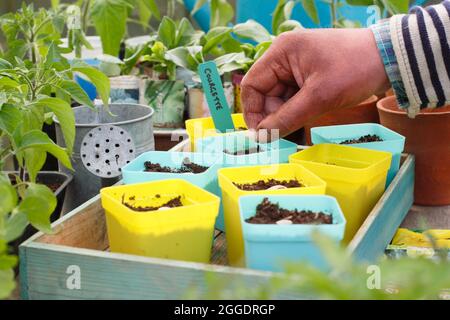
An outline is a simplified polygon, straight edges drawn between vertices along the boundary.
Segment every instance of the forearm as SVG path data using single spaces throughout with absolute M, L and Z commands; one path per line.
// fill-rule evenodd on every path
M 414 117 L 422 108 L 431 107 L 440 107 L 450 103 L 450 50 L 448 42 L 450 38 L 450 22 L 449 18 L 450 8 L 450 1 L 445 1 L 441 4 L 423 9 L 416 6 L 409 15 L 395 15 L 388 21 L 383 21 L 371 27 L 377 41 L 377 45 L 384 63 L 387 74 L 397 97 L 400 107 L 407 109 L 408 115 Z

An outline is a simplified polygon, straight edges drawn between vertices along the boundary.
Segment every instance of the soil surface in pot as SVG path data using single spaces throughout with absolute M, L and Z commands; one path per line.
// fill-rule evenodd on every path
M 291 210 L 280 208 L 278 204 L 272 203 L 265 197 L 262 202 L 256 207 L 256 215 L 245 220 L 246 222 L 254 224 L 286 224 L 284 225 L 293 224 L 332 224 L 333 222 L 332 215 L 321 212 L 314 212 L 309 210 L 305 211 L 305 210 L 298 211 L 297 209 Z
M 225 149 L 223 152 L 227 154 L 236 156 L 239 155 L 247 155 L 261 152 L 265 151 L 259 146 L 255 147 L 241 150 L 231 151 Z
M 146 172 L 152 172 L 175 173 L 192 173 L 197 174 L 202 173 L 209 169 L 209 167 L 199 165 L 190 161 L 189 159 L 185 159 L 181 167 L 179 168 L 174 169 L 167 166 L 161 166 L 161 165 L 157 163 L 153 163 L 150 161 L 146 161 L 144 164 L 145 169 L 143 170 Z
M 367 134 L 369 135 L 361 136 L 360 138 L 356 139 L 350 139 L 340 142 L 340 144 L 354 144 L 372 142 L 379 142 L 384 140 L 377 135 L 373 135 Z
M 126 202 L 125 199 L 125 195 L 123 195 L 122 198 L 122 204 L 128 208 L 134 211 L 142 212 L 155 211 L 159 210 L 162 208 L 172 208 L 184 206 L 183 205 L 181 201 L 181 196 L 174 198 L 163 204 L 159 206 L 136 206 Z M 136 197 L 132 196 L 131 196 L 127 199 L 130 201 L 134 201 Z M 158 197 L 159 195 L 155 196 Z
M 57 191 L 62 184 L 63 183 L 53 182 L 48 182 L 42 181 L 38 176 L 36 179 L 36 183 L 45 185 L 54 193 Z M 17 181 L 14 175 L 10 174 L 9 177 L 10 180 L 13 185 L 15 185 Z
M 245 184 L 234 183 L 235 186 L 242 190 L 249 191 L 255 191 L 266 190 L 270 188 L 276 187 L 280 186 L 280 189 L 287 188 L 294 188 L 303 187 L 303 185 L 297 180 L 293 179 L 289 180 L 284 180 L 270 179 L 266 181 L 262 180 L 252 183 L 243 183 Z

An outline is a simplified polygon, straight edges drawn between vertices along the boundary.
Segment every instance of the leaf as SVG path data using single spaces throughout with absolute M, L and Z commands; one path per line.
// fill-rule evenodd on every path
M 210 29 L 218 26 L 225 26 L 230 23 L 234 16 L 234 10 L 231 4 L 226 1 L 228 0 L 210 0 L 210 12 L 211 17 L 210 24 Z
M 9 181 L 9 180 L 8 176 L 0 175 L 0 204 L 1 202 L 0 209 L 0 219 L 3 219 L 5 215 L 9 214 L 14 208 L 17 204 L 18 199 L 16 191 Z
M 284 6 L 286 2 L 286 0 L 279 0 L 277 3 L 277 4 L 272 15 L 272 31 L 275 35 L 275 33 L 279 26 L 285 19 L 284 10 Z
M 374 4 L 374 1 L 372 0 L 348 0 L 346 1 L 348 5 L 359 6 L 369 6 Z
M 16 256 L 8 255 L 0 255 L 0 270 L 4 270 L 12 268 L 16 265 L 18 260 Z
M 31 224 L 36 228 L 47 233 L 51 233 L 50 217 L 56 207 L 57 202 L 56 197 L 53 193 L 47 186 L 33 183 L 29 183 L 25 193 L 24 198 L 16 209 L 15 214 L 21 213 L 26 215 Z
M 37 175 L 44 165 L 47 157 L 46 151 L 38 148 L 30 148 L 23 151 L 23 156 L 25 160 L 25 166 L 29 175 L 29 178 L 31 182 L 36 182 Z
M 15 132 L 14 131 L 19 125 L 22 120 L 22 116 L 20 110 L 16 107 L 12 105 L 8 104 L 5 104 L 1 107 L 0 112 L 0 130 L 5 132 L 10 135 L 11 135 Z
M 172 47 L 185 46 L 189 46 L 198 44 L 199 39 L 204 35 L 204 31 L 198 31 L 194 28 L 189 20 L 185 18 L 182 18 L 177 27 L 175 40 Z
M 294 20 L 288 20 L 286 21 L 285 21 L 281 24 L 279 26 L 276 33 L 278 35 L 285 32 L 291 31 L 295 29 L 301 29 L 304 27 L 298 21 Z
M 158 31 L 158 38 L 167 48 L 171 49 L 174 47 L 176 35 L 176 26 L 174 21 L 170 18 L 166 16 L 164 16 L 159 26 Z
M 7 269 L 5 270 L 0 270 L 0 299 L 5 299 L 9 297 L 16 286 L 14 278 L 14 271 L 11 269 Z
M 69 153 L 72 153 L 75 137 L 75 116 L 70 104 L 63 100 L 58 98 L 46 97 L 47 98 L 42 98 L 31 104 L 31 106 L 39 106 L 50 109 L 54 113 L 60 124 L 61 129 L 64 136 L 64 141 Z
M 23 233 L 25 229 L 28 225 L 29 224 L 27 216 L 23 213 L 18 213 L 12 214 L 6 222 L 5 233 L 5 241 L 10 242 L 20 237 Z
M 206 43 L 203 46 L 203 53 L 206 54 L 210 52 L 211 50 L 215 48 L 223 42 L 228 39 L 232 29 L 229 27 L 217 27 L 210 29 L 210 30 L 205 36 Z
M 67 94 L 74 100 L 79 103 L 83 105 L 90 106 L 88 107 L 94 108 L 94 105 L 92 101 L 83 89 L 81 88 L 79 84 L 73 81 L 69 80 L 63 80 L 57 87 L 62 90 Z
M 73 71 L 82 73 L 94 84 L 104 104 L 104 105 L 108 105 L 109 98 L 110 94 L 110 85 L 109 78 L 100 71 L 94 68 L 87 66 L 82 65 L 78 66 L 74 65 L 72 68 Z
M 97 59 L 102 62 L 112 63 L 117 64 L 123 65 L 125 63 L 117 57 L 106 54 L 103 54 L 96 58 Z
M 306 12 L 311 19 L 315 24 L 319 24 L 319 18 L 317 8 L 315 2 L 315 0 L 301 0 L 301 3 Z
M 8 61 L 4 59 L 0 58 L 0 69 L 13 69 L 13 65 Z
M 409 7 L 409 1 L 407 0 L 399 0 L 395 1 L 391 0 L 381 0 L 384 5 L 387 9 L 391 15 L 399 14 L 404 13 L 408 13 Z
M 23 135 L 18 148 L 18 152 L 24 151 L 29 148 L 39 148 L 46 151 L 54 156 L 65 166 L 70 169 L 73 169 L 68 155 L 66 150 L 57 145 L 43 132 L 39 130 L 31 130 Z
M 208 1 L 209 0 L 196 0 L 195 4 L 191 12 L 191 15 L 193 15 L 205 5 Z
M 258 43 L 272 40 L 272 36 L 262 25 L 255 21 L 250 19 L 244 23 L 238 24 L 234 26 L 233 31 L 237 36 L 247 39 L 250 39 Z
M 55 9 L 59 6 L 60 2 L 60 0 L 51 0 L 51 5 L 53 9 Z
M 158 20 L 162 19 L 161 18 L 160 12 L 158 6 L 155 1 L 156 0 L 141 0 L 150 11 L 153 16 Z
M 126 25 L 128 14 L 128 10 L 131 6 L 127 1 L 121 0 L 95 0 L 92 5 L 90 11 L 92 20 L 98 35 L 101 37 L 103 52 L 114 56 L 118 56 L 121 42 L 126 32 Z

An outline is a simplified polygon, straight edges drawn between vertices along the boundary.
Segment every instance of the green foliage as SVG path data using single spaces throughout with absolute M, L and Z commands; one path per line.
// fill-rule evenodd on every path
M 209 2 L 210 10 L 210 28 L 221 26 L 227 26 L 233 20 L 234 16 L 234 10 L 232 5 L 226 0 L 197 0 L 191 12 L 192 16 L 194 14 L 202 7 Z
M 379 7 L 381 13 L 385 12 L 390 15 L 398 14 L 403 13 L 407 13 L 410 5 L 411 1 L 407 0 L 346 0 L 347 4 L 355 6 L 368 6 L 375 5 Z M 354 28 L 361 27 L 360 23 L 358 22 L 347 19 L 339 15 L 338 10 L 344 3 L 343 1 L 339 0 L 328 0 L 324 2 L 326 2 L 330 5 L 330 9 L 332 18 L 332 27 L 349 28 Z
M 15 58 L 24 59 L 26 55 L 31 61 L 36 62 L 40 57 L 45 55 L 50 43 L 59 39 L 65 23 L 64 16 L 61 10 L 57 9 L 46 10 L 44 9 L 35 10 L 33 4 L 27 5 L 24 3 L 20 9 L 14 13 L 8 13 L 0 16 L 0 26 L 5 36 L 7 43 L 7 50 L 4 58 L 11 60 Z
M 218 277 L 213 274 L 206 275 L 207 288 L 206 292 L 202 292 L 194 287 L 187 294 L 187 298 L 204 299 L 274 299 L 287 292 L 300 298 L 309 299 L 338 299 L 342 300 L 355 299 L 369 300 L 416 299 L 438 299 L 443 291 L 450 289 L 450 262 L 445 259 L 409 258 L 404 258 L 397 260 L 382 259 L 369 267 L 368 264 L 355 262 L 346 249 L 336 244 L 330 239 L 316 233 L 313 238 L 323 254 L 330 268 L 331 272 L 322 271 L 306 263 L 286 265 L 285 274 L 276 274 L 269 280 L 249 285 L 231 277 Z M 370 276 L 374 274 L 373 268 L 378 269 L 380 278 L 379 288 L 369 287 L 375 284 Z
M 4 15 L 0 19 L 1 28 L 7 41 L 7 48 L 0 59 L 0 215 L 0 299 L 8 296 L 15 285 L 13 268 L 18 258 L 9 254 L 8 243 L 18 238 L 29 224 L 42 231 L 51 232 L 49 219 L 56 206 L 56 197 L 48 187 L 37 182 L 37 175 L 44 165 L 48 152 L 56 157 L 62 165 L 72 169 L 70 158 L 75 140 L 75 119 L 71 106 L 72 100 L 93 107 L 93 103 L 84 91 L 73 79 L 75 72 L 87 78 L 95 84 L 102 100 L 107 104 L 109 97 L 109 80 L 103 73 L 78 61 L 71 66 L 62 55 L 71 51 L 74 47 L 64 48 L 60 47 L 61 31 L 67 17 L 66 12 L 54 2 L 55 8 L 47 11 L 43 9 L 35 11 L 32 5 L 23 7 L 17 12 Z M 54 143 L 42 129 L 44 123 L 51 123 L 53 118 L 58 119 L 66 143 L 64 148 Z M 15 157 L 20 173 L 8 176 L 3 172 L 5 161 L 11 157 Z

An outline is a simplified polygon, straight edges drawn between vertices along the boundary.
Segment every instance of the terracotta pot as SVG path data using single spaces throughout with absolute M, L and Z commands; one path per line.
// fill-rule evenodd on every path
M 405 136 L 406 138 L 405 152 L 416 155 L 415 182 L 415 203 L 422 205 L 450 205 L 450 106 L 437 109 L 431 109 L 422 111 L 417 115 L 415 119 L 410 119 L 398 106 L 395 97 L 386 97 L 378 102 L 378 109 L 380 116 L 381 124 Z
M 311 138 L 310 129 L 314 127 L 325 126 L 349 124 L 364 123 L 379 123 L 379 118 L 376 105 L 378 97 L 374 95 L 356 106 L 342 108 L 329 112 L 314 120 L 308 123 L 304 126 L 305 130 L 305 137 L 307 145 L 312 145 Z

